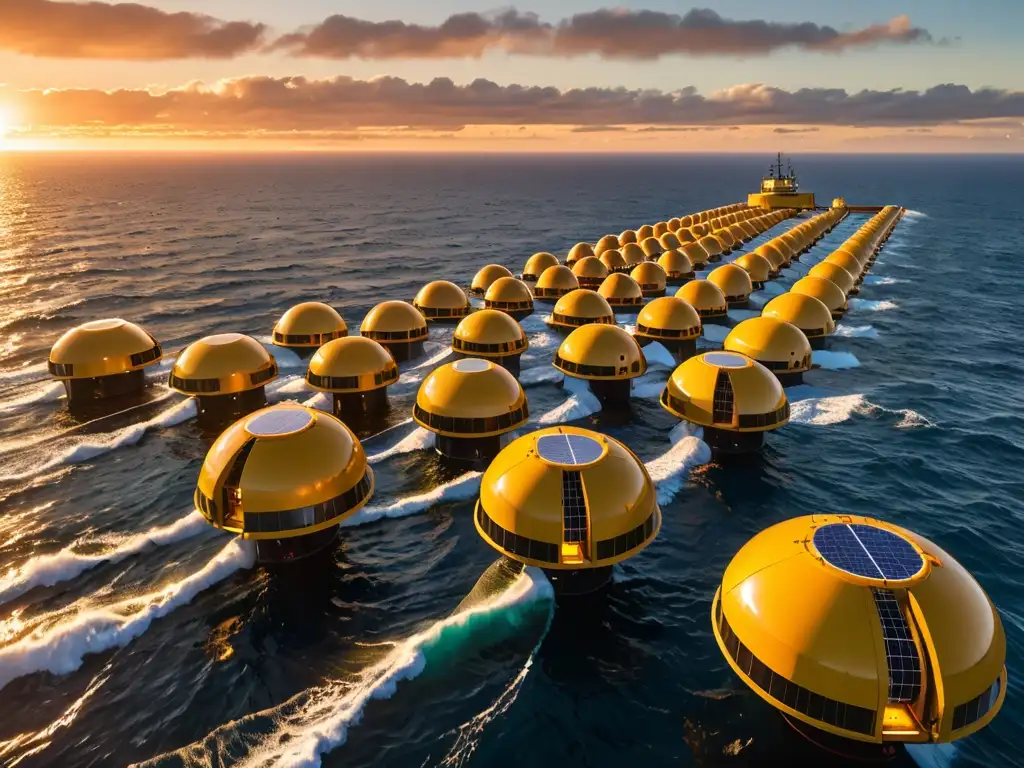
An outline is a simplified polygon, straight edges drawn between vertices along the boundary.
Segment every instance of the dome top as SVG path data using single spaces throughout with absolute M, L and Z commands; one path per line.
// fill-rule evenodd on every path
M 642 303 L 642 295 L 641 288 L 632 277 L 624 273 L 612 273 L 601 284 L 598 291 L 612 306 L 622 303 Z
M 629 243 L 622 247 L 620 251 L 626 263 L 632 265 L 641 263 L 646 260 L 646 255 L 641 246 L 635 243 Z
M 1005 639 L 999 615 L 979 585 L 953 557 L 925 538 L 890 523 L 858 516 L 818 514 L 784 521 L 761 532 L 740 549 L 727 568 L 713 608 L 715 634 L 730 663 L 744 681 L 770 703 L 801 721 L 844 737 L 872 742 L 919 741 L 923 731 L 926 740 L 944 742 L 961 738 L 987 725 L 1001 707 L 1006 687 Z M 900 727 L 907 723 L 934 723 L 933 730 Z M 786 690 L 798 688 L 791 700 Z M 791 602 L 799 596 L 798 610 Z
M 836 265 L 847 271 L 856 281 L 859 278 L 863 270 L 861 262 L 854 256 L 844 251 L 840 250 L 832 253 L 824 259 L 824 263 L 831 263 Z
M 617 236 L 613 235 L 605 235 L 599 239 L 594 248 L 594 252 L 596 256 L 600 256 L 605 252 L 611 250 L 617 250 L 619 247 L 619 241 Z
M 487 360 L 475 358 L 467 358 L 439 366 L 425 378 L 419 389 L 413 412 L 413 420 L 429 431 L 449 437 L 486 437 L 505 433 L 521 426 L 528 420 L 529 412 L 525 392 L 515 377 L 504 368 Z
M 652 237 L 648 237 L 640 241 L 640 246 L 644 253 L 649 258 L 656 258 L 667 249 L 658 238 Z
M 823 303 L 833 314 L 847 310 L 847 298 L 840 287 L 831 281 L 820 277 L 805 277 L 796 281 L 791 288 L 790 292 L 814 297 Z
M 805 334 L 796 326 L 773 317 L 754 317 L 741 322 L 732 329 L 726 338 L 723 346 L 724 350 L 743 354 L 755 360 L 773 371 L 794 373 L 807 371 L 811 368 L 812 351 Z
M 528 348 L 528 339 L 520 324 L 507 313 L 491 309 L 483 309 L 470 314 L 460 322 L 453 332 L 452 349 L 457 352 L 483 357 L 502 357 L 510 355 L 520 354 Z
M 609 272 L 613 272 L 624 269 L 627 265 L 625 259 L 620 251 L 616 249 L 610 249 L 602 252 L 599 257 L 600 262 L 604 265 Z
M 233 394 L 260 388 L 277 376 L 278 368 L 272 355 L 256 339 L 237 333 L 225 333 L 202 338 L 186 347 L 177 357 L 169 378 L 169 387 L 184 394 L 195 395 L 210 395 Z
M 828 307 L 816 298 L 799 293 L 787 292 L 774 298 L 766 304 L 762 311 L 762 316 L 771 317 L 791 323 L 801 329 L 809 339 L 830 335 L 835 329 L 835 324 Z
M 581 242 L 574 245 L 567 254 L 566 264 L 571 266 L 577 261 L 583 258 L 595 256 L 594 250 L 591 244 L 585 242 Z
M 658 221 L 653 227 L 653 237 L 660 238 L 664 234 L 669 231 L 668 223 L 665 221 Z
M 489 264 L 480 269 L 473 278 L 470 290 L 474 293 L 479 294 L 485 293 L 488 287 L 496 280 L 502 277 L 512 277 L 512 273 L 506 267 L 495 264 Z
M 642 462 L 625 445 L 606 435 L 569 426 L 560 426 L 536 431 L 512 441 L 493 461 L 483 475 L 475 517 L 477 530 L 488 544 L 514 560 L 551 569 L 574 570 L 609 566 L 636 554 L 654 540 L 660 528 L 661 516 L 654 486 Z
M 727 314 L 728 308 L 726 297 L 718 286 L 705 279 L 690 280 L 675 293 L 676 297 L 683 299 L 696 309 L 702 318 L 716 316 L 723 316 Z
M 679 250 L 689 259 L 694 268 L 699 268 L 709 262 L 711 255 L 697 240 L 696 242 L 684 243 Z
M 675 249 L 673 250 L 665 251 L 658 259 L 657 263 L 662 267 L 668 277 L 672 278 L 687 277 L 692 277 L 693 273 L 693 266 L 687 256 L 681 250 Z
M 448 318 L 465 316 L 470 310 L 469 299 L 461 288 L 454 283 L 446 280 L 435 280 L 426 285 L 417 293 L 412 305 L 417 309 L 427 318 Z
M 790 262 L 790 257 L 777 240 L 772 240 L 754 249 L 754 253 L 762 256 L 768 260 L 772 267 L 773 272 L 779 270 L 786 264 Z
M 535 288 L 539 295 L 539 291 L 558 291 L 564 293 L 578 288 L 579 284 L 576 276 L 569 267 L 562 265 L 553 265 L 544 270 L 538 279 Z
M 673 232 L 681 227 L 680 217 L 670 217 L 667 222 L 668 231 Z
M 674 234 L 681 244 L 693 242 L 697 240 L 697 237 L 689 227 L 681 227 L 675 231 Z
M 588 380 L 618 380 L 635 378 L 644 374 L 647 369 L 647 363 L 640 346 L 630 334 L 617 326 L 605 324 L 588 324 L 575 329 L 561 344 L 555 356 L 553 365 L 567 375 Z
M 637 243 L 637 235 L 635 230 L 624 230 L 618 237 L 618 242 L 620 246 L 623 246 L 630 243 Z
M 712 235 L 704 235 L 698 242 L 711 257 L 719 255 L 723 252 L 723 244 L 716 238 Z
M 668 250 L 678 248 L 682 245 L 678 237 L 671 230 L 661 235 L 658 240 L 664 250 Z
M 536 279 L 548 268 L 559 264 L 557 257 L 550 253 L 546 252 L 540 252 L 532 255 L 527 261 L 523 269 L 523 278 L 529 278 Z
M 595 257 L 586 257 L 576 262 L 572 268 L 573 274 L 578 278 L 590 278 L 602 280 L 608 276 L 609 271 L 606 265 L 599 259 Z
M 789 405 L 780 382 L 766 367 L 744 355 L 729 351 L 703 353 L 688 359 L 675 369 L 662 393 L 661 403 L 664 408 L 678 417 L 695 424 L 727 431 L 746 432 L 774 430 L 789 421 Z M 729 391 L 733 397 L 727 398 L 720 396 L 723 390 Z M 731 407 L 721 408 L 721 402 L 730 400 Z
M 310 361 L 305 380 L 315 389 L 338 393 L 367 392 L 396 383 L 399 378 L 398 368 L 390 352 L 382 345 L 371 339 L 359 336 L 339 338 L 328 342 L 317 350 Z
M 733 263 L 747 272 L 751 280 L 762 283 L 767 282 L 770 278 L 772 267 L 768 259 L 761 255 L 756 253 L 747 253 L 737 258 Z
M 753 289 L 751 278 L 747 272 L 741 267 L 731 263 L 719 266 L 710 272 L 707 279 L 718 287 L 728 300 L 746 300 Z
M 110 318 L 85 323 L 64 333 L 52 347 L 48 360 L 48 367 L 51 374 L 59 379 L 80 379 L 119 374 L 142 369 L 159 361 L 163 353 L 160 345 L 154 338 L 139 326 L 119 318 Z
M 383 342 L 396 343 L 423 341 L 428 335 L 427 325 L 421 313 L 408 302 L 392 300 L 380 303 L 373 307 L 361 323 L 360 332 L 362 336 Z
M 650 291 L 661 291 L 665 290 L 667 279 L 667 274 L 665 269 L 657 262 L 646 261 L 639 264 L 630 272 L 629 277 L 639 285 L 641 290 Z
M 855 277 L 848 272 L 842 267 L 837 264 L 828 261 L 824 261 L 815 265 L 808 271 L 807 276 L 824 278 L 831 281 L 837 285 L 845 294 L 849 294 L 856 286 L 856 282 Z
M 606 299 L 596 291 L 585 289 L 577 289 L 560 298 L 555 305 L 552 316 L 551 324 L 556 326 L 569 327 L 574 327 L 592 323 L 615 324 L 614 312 Z
M 348 336 L 347 326 L 341 315 L 333 308 L 321 302 L 303 302 L 292 307 L 279 319 L 273 330 L 273 344 L 290 348 L 315 348 L 332 339 Z
M 685 340 L 698 338 L 702 332 L 702 324 L 698 313 L 689 303 L 677 297 L 667 296 L 654 299 L 643 308 L 638 315 L 635 336 L 639 338 L 648 338 L 654 340 L 667 339 L 681 339 Z
M 533 298 L 529 288 L 524 282 L 512 277 L 504 277 L 497 280 L 489 287 L 485 295 L 485 303 L 527 303 L 532 305 Z
M 373 476 L 360 443 L 349 429 L 333 415 L 295 404 L 278 404 L 259 410 L 237 421 L 218 437 L 208 452 L 200 473 L 195 495 L 196 507 L 214 526 L 255 539 L 278 539 L 308 534 L 336 525 L 357 511 L 371 498 L 374 488 Z M 235 499 L 227 509 L 224 500 L 230 497 Z

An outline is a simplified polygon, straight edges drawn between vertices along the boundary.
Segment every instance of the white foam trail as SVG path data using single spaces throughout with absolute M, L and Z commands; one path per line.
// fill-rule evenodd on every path
M 921 768 L 951 768 L 955 761 L 958 748 L 955 743 L 944 743 L 942 744 L 905 744 L 906 751 L 913 761 Z
M 301 405 L 330 413 L 333 409 L 333 404 L 331 396 L 327 393 L 323 392 L 318 392 L 311 397 L 303 401 Z
M 62 383 L 55 381 L 48 381 L 33 385 L 25 394 L 0 403 L 0 413 L 10 413 L 17 412 L 41 403 L 58 402 L 65 394 L 65 389 Z
M 208 529 L 208 525 L 199 512 L 194 511 L 169 525 L 157 527 L 141 533 L 122 536 L 113 548 L 100 553 L 90 554 L 80 554 L 74 551 L 75 545 L 68 546 L 58 552 L 34 558 L 16 568 L 10 568 L 0 580 L 0 604 L 7 602 L 36 587 L 53 585 L 74 578 L 87 570 L 104 563 L 116 563 L 152 547 L 164 546 L 190 538 Z
M 625 324 L 635 322 L 637 315 L 635 312 L 631 314 L 615 314 L 615 323 L 621 325 Z
M 167 615 L 180 606 L 189 603 L 196 595 L 242 568 L 250 568 L 255 562 L 255 548 L 251 542 L 235 539 L 226 545 L 200 570 L 155 592 L 128 598 L 112 605 L 84 609 L 69 620 L 59 622 L 48 629 L 35 632 L 13 644 L 0 649 L 0 690 L 11 680 L 24 675 L 46 671 L 56 674 L 67 674 L 79 668 L 85 655 L 124 646 L 147 630 L 152 621 Z
M 272 710 L 257 715 L 272 715 L 277 729 L 254 748 L 252 753 L 233 763 L 238 768 L 319 768 L 322 757 L 346 742 L 350 728 L 358 724 L 368 703 L 393 696 L 401 682 L 417 678 L 428 664 L 427 651 L 444 643 L 472 633 L 476 627 L 495 621 L 505 621 L 511 628 L 518 625 L 515 615 L 507 615 L 508 611 L 521 609 L 541 600 L 550 601 L 554 598 L 551 585 L 540 569 L 529 567 L 506 590 L 471 607 L 438 621 L 425 630 L 397 643 L 385 657 L 364 672 L 355 684 L 333 683 L 299 694 L 307 699 L 285 717 L 275 716 Z
M 842 370 L 852 368 L 859 367 L 860 363 L 856 356 L 848 352 L 824 350 L 812 350 L 812 363 L 828 370 Z
M 837 424 L 846 421 L 856 412 L 863 412 L 869 405 L 862 394 L 854 394 L 830 397 L 814 397 L 790 402 L 790 422 L 794 423 L 821 426 Z
M 545 331 L 547 328 L 547 323 L 551 321 L 551 314 L 543 315 L 534 313 L 520 321 L 520 325 L 524 331 L 528 333 Z
M 427 350 L 432 346 L 437 348 L 428 358 L 419 362 L 414 366 L 409 369 L 409 372 L 418 371 L 429 367 L 432 368 L 447 358 L 452 352 L 450 346 L 434 342 L 425 342 L 424 349 Z
M 387 505 L 365 507 L 341 523 L 341 527 L 352 527 L 374 522 L 383 518 L 400 518 L 427 511 L 435 505 L 441 503 L 472 498 L 477 494 L 480 484 L 481 472 L 468 472 L 449 482 L 422 494 L 406 497 Z
M 865 277 L 864 284 L 869 285 L 877 285 L 881 286 L 890 285 L 909 282 L 907 280 L 886 276 L 874 276 L 870 275 Z
M 563 382 L 564 388 L 571 393 L 569 397 L 559 405 L 539 417 L 537 421 L 542 425 L 552 425 L 584 418 L 601 410 L 601 404 L 598 398 L 590 391 L 586 381 L 566 376 Z
M 896 303 L 890 300 L 873 300 L 858 298 L 850 298 L 848 301 L 850 309 L 862 309 L 870 311 L 884 311 L 894 309 L 898 307 Z
M 835 335 L 839 337 L 850 338 L 864 338 L 877 339 L 879 336 L 877 329 L 870 325 L 860 326 L 849 326 L 840 324 L 836 328 Z
M 635 334 L 636 328 L 635 324 L 623 324 L 622 327 L 628 334 L 633 335 Z
M 668 349 L 658 342 L 652 342 L 643 348 L 643 352 L 649 367 L 656 368 L 665 368 L 674 370 L 679 364 Z
M 522 371 L 519 377 L 519 381 L 524 387 L 536 384 L 548 382 L 558 382 L 563 378 L 563 374 L 557 369 L 552 366 L 539 366 Z
M 672 444 L 676 443 L 686 437 L 692 437 L 703 438 L 703 427 L 686 421 L 682 421 L 669 431 L 669 439 Z
M 421 450 L 425 450 L 433 447 L 435 435 L 422 427 L 418 427 L 392 446 L 367 457 L 367 461 L 372 464 L 378 463 L 394 456 Z
M 720 344 L 724 342 L 731 329 L 723 326 L 712 324 L 704 324 L 703 329 L 702 338 L 706 341 Z
M 711 461 L 711 449 L 700 437 L 685 436 L 680 439 L 664 454 L 651 461 L 646 463 L 647 470 L 657 489 L 658 503 L 663 505 L 670 503 L 686 484 L 689 473 L 693 468 Z
M 40 464 L 38 464 L 27 470 L 0 475 L 0 482 L 27 479 L 57 467 L 81 463 L 121 447 L 136 444 L 148 429 L 175 426 L 196 416 L 196 405 L 194 400 L 190 399 L 178 403 L 148 420 L 102 436 L 92 436 L 76 442 L 73 446 L 64 450 Z
M 46 363 L 37 363 L 39 364 L 28 365 L 18 369 L 0 371 L 0 385 L 4 386 L 21 383 L 25 381 L 48 377 L 48 368 Z
M 659 397 L 665 386 L 666 380 L 664 377 L 657 374 L 648 374 L 632 381 L 631 386 L 631 396 L 637 398 L 647 399 Z
M 304 393 L 313 391 L 302 376 L 289 376 L 283 377 L 273 382 L 265 388 L 268 394 L 281 395 Z
M 299 357 L 293 350 L 284 347 L 273 345 L 270 340 L 270 337 L 265 336 L 256 338 L 275 360 L 280 370 L 307 368 L 307 362 Z
M 555 347 L 561 343 L 561 339 L 553 333 L 547 331 L 543 331 L 535 334 L 529 341 L 529 348 L 526 354 Z
M 904 213 L 904 219 L 921 219 L 930 218 L 928 214 L 919 211 L 907 209 Z
M 913 409 L 892 409 L 872 403 L 866 403 L 865 412 L 872 416 L 878 416 L 882 414 L 889 414 L 895 416 L 900 416 L 900 420 L 896 423 L 895 427 L 899 429 L 928 428 L 936 426 L 936 423 Z

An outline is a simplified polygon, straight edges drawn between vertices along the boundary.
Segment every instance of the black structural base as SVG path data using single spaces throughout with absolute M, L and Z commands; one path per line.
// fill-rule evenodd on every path
M 380 343 L 387 348 L 396 362 L 404 362 L 424 355 L 424 340 L 400 343 L 380 341 Z
M 745 298 L 740 300 L 727 300 L 727 304 L 729 309 L 749 308 L 750 305 L 749 298 Z
M 631 392 L 631 382 L 628 378 L 620 380 L 589 380 L 588 385 L 590 390 L 601 402 L 603 406 L 623 406 L 629 404 Z
M 534 310 L 531 306 L 529 309 L 511 310 L 501 310 L 517 321 L 521 321 L 527 317 L 533 314 Z
M 74 404 L 85 404 L 108 399 L 138 394 L 142 392 L 145 386 L 145 372 L 141 369 L 134 371 L 90 378 L 70 379 L 63 380 L 69 403 Z
M 491 357 L 483 358 L 506 369 L 514 376 L 518 378 L 521 371 L 521 361 L 520 363 L 521 354 L 498 357 Z M 460 359 L 476 357 L 471 354 L 461 353 L 456 353 L 456 357 Z
M 773 372 L 777 379 L 783 387 L 787 387 L 799 385 L 803 383 L 803 371 L 789 371 L 779 370 Z
M 695 279 L 695 273 L 693 272 L 683 275 L 668 275 L 666 279 L 666 284 L 669 286 L 681 286 Z
M 611 581 L 613 569 L 611 565 L 602 567 L 573 570 L 544 569 L 544 573 L 548 578 L 557 597 L 565 597 L 586 595 L 600 589 Z
M 828 344 L 828 336 L 818 336 L 814 337 L 808 337 L 809 344 L 812 350 L 819 350 L 826 349 Z
M 386 427 L 387 416 L 390 409 L 386 386 L 361 393 L 334 393 L 333 398 L 332 413 L 345 423 L 360 439 L 380 431 Z
M 309 534 L 281 539 L 255 540 L 258 563 L 284 563 L 297 561 L 313 555 L 329 546 L 337 539 L 339 529 L 336 524 L 325 529 Z
M 666 289 L 662 289 L 658 290 L 642 290 L 642 296 L 645 298 L 649 298 L 662 297 L 666 295 Z
M 437 434 L 435 438 L 435 450 L 449 463 L 476 469 L 484 469 L 497 455 L 508 442 L 504 435 L 498 435 L 483 437 L 463 437 L 455 438 Z
M 826 762 L 831 762 L 824 754 L 830 754 L 833 759 L 837 757 L 860 763 L 887 763 L 896 759 L 898 755 L 898 747 L 893 744 L 883 744 L 857 741 L 826 732 L 780 712 L 785 721 L 792 727 L 794 731 L 820 750 Z
M 644 347 L 652 343 L 659 343 L 669 350 L 678 361 L 682 362 L 697 354 L 697 339 L 691 339 L 658 338 L 642 337 L 635 337 L 640 346 Z
M 764 444 L 764 431 L 738 432 L 708 427 L 704 427 L 704 440 L 713 451 L 724 454 L 737 454 L 758 452 Z
M 702 323 L 708 323 L 722 325 L 729 325 L 730 319 L 727 312 L 724 313 L 708 315 L 700 315 Z
M 762 281 L 752 281 L 753 290 L 762 290 L 766 284 Z
M 196 397 L 197 403 L 197 415 L 200 426 L 204 428 L 224 428 L 243 416 L 265 407 L 267 403 L 264 387 L 260 387 L 253 390 L 233 394 L 219 395 L 200 395 Z
M 290 351 L 303 360 L 308 360 L 319 350 L 320 346 L 296 346 L 296 347 L 280 345 L 274 345 Z

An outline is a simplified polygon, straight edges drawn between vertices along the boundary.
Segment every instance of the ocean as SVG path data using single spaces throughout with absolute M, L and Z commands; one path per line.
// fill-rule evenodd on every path
M 1024 763 L 1024 711 L 1017 662 L 1024 650 L 1024 359 L 1019 348 L 1024 157 L 797 156 L 801 184 L 824 201 L 902 205 L 908 209 L 817 367 L 791 395 L 794 417 L 753 460 L 720 464 L 669 439 L 676 420 L 656 402 L 670 365 L 653 363 L 626 419 L 601 414 L 586 393 L 562 390 L 549 364 L 559 339 L 542 323 L 543 308 L 523 323 L 531 338 L 523 375 L 534 424 L 567 422 L 605 431 L 632 447 L 657 481 L 664 523 L 654 544 L 616 568 L 613 584 L 599 599 L 556 605 L 544 575 L 531 572 L 503 593 L 462 603 L 497 556 L 477 535 L 470 515 L 480 477 L 448 472 L 408 418 L 419 380 L 444 358 L 452 329 L 432 328 L 426 358 L 407 363 L 392 396 L 392 430 L 363 441 L 378 477 L 375 496 L 326 560 L 281 571 L 255 567 L 250 548 L 208 526 L 192 509 L 192 491 L 211 438 L 198 430 L 190 402 L 166 389 L 167 363 L 150 372 L 149 403 L 97 424 L 78 425 L 44 369 L 49 347 L 64 331 L 84 321 L 115 316 L 143 325 L 171 355 L 203 335 L 237 330 L 268 342 L 276 318 L 297 301 L 320 300 L 340 310 L 352 330 L 379 300 L 412 298 L 427 281 L 444 277 L 464 285 L 488 262 L 519 271 L 529 255 L 545 249 L 561 256 L 578 241 L 746 198 L 771 160 L 762 156 L 148 155 L 105 154 L 0 154 L 0 761 L 25 766 L 559 766 L 776 765 L 781 756 L 838 766 L 838 758 L 815 751 L 731 672 L 711 635 L 710 604 L 727 562 L 751 536 L 781 519 L 818 512 L 866 514 L 909 527 L 953 554 L 976 577 L 1000 611 L 1008 642 L 1009 690 L 1004 708 L 988 729 L 926 756 L 939 766 L 1011 765 Z M 867 216 L 850 216 L 777 282 L 753 296 L 757 305 L 790 284 L 856 230 Z M 302 359 L 277 349 L 282 375 L 268 390 L 271 400 L 307 400 Z M 702 346 L 720 345 L 723 334 L 710 331 Z M 792 227 L 785 221 L 750 246 Z M 903 751 L 892 764 L 914 765 Z

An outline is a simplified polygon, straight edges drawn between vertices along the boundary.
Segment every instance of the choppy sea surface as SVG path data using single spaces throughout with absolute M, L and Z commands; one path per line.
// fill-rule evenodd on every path
M 711 600 L 727 562 L 750 536 L 785 517 L 828 511 L 878 516 L 922 533 L 956 556 L 977 578 L 1000 610 L 1008 640 L 1009 693 L 993 725 L 934 756 L 943 765 L 1015 765 L 1024 762 L 1019 660 L 1024 649 L 1024 361 L 1019 342 L 1024 159 L 1004 157 L 797 157 L 802 184 L 825 201 L 842 194 L 851 203 L 904 205 L 908 210 L 807 384 L 791 392 L 793 419 L 753 461 L 716 465 L 696 441 L 671 442 L 674 420 L 655 399 L 671 367 L 657 360 L 637 389 L 629 419 L 602 417 L 586 393 L 562 389 L 549 363 L 559 338 L 544 329 L 544 305 L 524 323 L 532 344 L 523 366 L 534 425 L 568 422 L 600 429 L 626 442 L 647 464 L 658 486 L 665 520 L 656 543 L 620 566 L 602 599 L 556 607 L 543 574 L 531 572 L 504 590 L 473 589 L 497 556 L 475 533 L 470 513 L 480 478 L 446 471 L 408 418 L 418 381 L 444 358 L 451 329 L 434 329 L 426 357 L 406 364 L 392 397 L 392 430 L 364 441 L 379 481 L 373 502 L 346 528 L 330 558 L 281 572 L 260 569 L 247 546 L 208 527 L 191 509 L 192 490 L 211 437 L 199 433 L 190 402 L 166 389 L 167 362 L 151 372 L 147 404 L 85 426 L 67 414 L 61 388 L 45 379 L 47 350 L 65 329 L 89 320 L 117 315 L 145 326 L 171 355 L 202 335 L 236 330 L 268 341 L 274 321 L 302 299 L 328 301 L 356 329 L 368 308 L 384 299 L 411 299 L 423 283 L 441 277 L 466 285 L 479 267 L 495 261 L 517 271 L 534 251 L 564 252 L 577 241 L 746 198 L 770 159 L 751 156 L 496 156 L 165 156 L 0 155 L 0 713 L 0 761 L 6 765 L 115 766 L 139 762 L 159 766 L 464 766 L 775 765 L 782 754 L 832 766 L 838 758 L 815 752 L 729 670 L 711 635 Z M 761 305 L 825 256 L 867 219 L 851 215 L 779 281 L 753 297 Z M 308 400 L 301 359 L 278 349 L 283 376 L 268 389 L 271 400 Z M 710 331 L 702 345 L 714 347 L 725 333 Z M 794 225 L 787 221 L 749 247 Z

